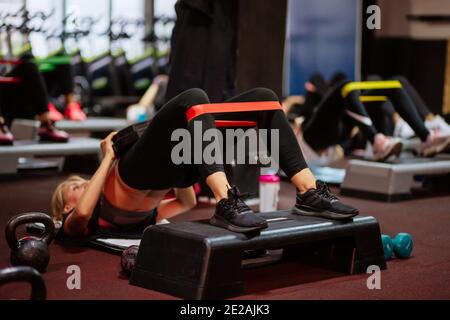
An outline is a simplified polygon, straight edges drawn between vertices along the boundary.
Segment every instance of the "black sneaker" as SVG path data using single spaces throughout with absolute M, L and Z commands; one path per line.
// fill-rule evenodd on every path
M 317 189 L 311 189 L 303 194 L 297 193 L 296 204 L 294 208 L 294 212 L 300 215 L 320 217 L 337 220 L 347 220 L 359 214 L 359 210 L 350 206 L 343 204 L 336 196 L 332 195 L 327 185 L 321 181 L 317 181 L 316 184 Z
M 256 215 L 245 203 L 242 198 L 248 196 L 244 194 L 240 194 L 238 188 L 234 186 L 228 190 L 228 198 L 220 200 L 216 205 L 215 215 L 211 218 L 210 223 L 215 226 L 222 227 L 234 232 L 244 233 L 257 231 L 266 228 L 268 225 L 266 220 Z

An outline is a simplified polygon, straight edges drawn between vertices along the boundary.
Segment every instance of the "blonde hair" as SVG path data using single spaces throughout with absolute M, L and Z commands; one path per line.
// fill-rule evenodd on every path
M 74 175 L 72 176 L 71 176 L 67 179 L 59 184 L 56 188 L 52 196 L 51 201 L 51 211 L 53 216 L 53 220 L 56 221 L 62 221 L 63 217 L 64 209 L 65 203 L 66 205 L 66 200 L 64 197 L 64 189 L 68 183 L 86 181 L 82 177 Z

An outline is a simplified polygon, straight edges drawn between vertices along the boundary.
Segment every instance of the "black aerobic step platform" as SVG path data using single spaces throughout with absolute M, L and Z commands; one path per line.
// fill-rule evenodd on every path
M 261 249 L 283 249 L 283 259 L 298 260 L 308 263 L 318 263 L 349 274 L 366 272 L 368 266 L 377 264 L 382 270 L 386 268 L 381 241 L 379 224 L 373 216 L 359 216 L 348 222 L 342 222 L 296 215 L 287 210 L 260 214 L 269 221 L 269 227 L 258 234 L 252 236 L 236 233 L 210 225 L 207 220 L 185 222 L 162 225 L 151 226 L 146 229 L 142 238 L 134 270 L 130 278 L 130 284 L 162 292 L 187 299 L 221 299 L 240 295 L 245 291 L 241 273 L 243 251 Z

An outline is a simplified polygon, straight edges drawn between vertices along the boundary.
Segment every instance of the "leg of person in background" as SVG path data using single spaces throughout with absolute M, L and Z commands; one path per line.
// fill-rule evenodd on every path
M 49 96 L 53 98 L 57 98 L 63 95 L 64 101 L 64 115 L 60 113 L 60 112 L 53 103 L 49 103 L 50 120 L 57 121 L 64 119 L 64 117 L 70 120 L 82 121 L 87 118 L 85 113 L 84 113 L 80 104 L 77 100 L 74 93 L 74 77 L 72 71 L 72 66 L 68 63 L 55 64 L 53 70 L 44 72 L 43 74 Z
M 378 101 L 364 102 L 364 106 L 365 106 L 368 113 L 373 122 L 375 128 L 381 133 L 387 136 L 394 136 L 394 130 L 395 124 L 393 120 L 397 114 L 390 100 L 385 101 Z
M 71 92 L 65 95 L 64 94 L 64 98 L 66 106 L 65 113 L 65 117 L 70 120 L 79 121 L 83 121 L 87 119 L 87 116 L 82 109 L 82 107 L 78 100 L 75 98 L 75 94 Z
M 363 101 L 367 111 L 369 115 L 374 123 L 375 128 L 380 132 L 388 136 L 394 136 L 396 118 L 399 117 L 391 101 L 390 101 L 386 96 L 384 100 L 371 100 Z M 383 81 L 382 77 L 376 74 L 372 74 L 367 76 L 367 81 Z M 366 92 L 364 90 L 361 94 L 365 97 Z
M 48 96 L 54 96 L 58 90 L 59 84 L 58 80 L 58 76 L 56 68 L 55 68 L 51 70 L 46 70 L 41 72 L 42 77 L 44 80 L 46 87 L 48 91 Z M 64 118 L 63 114 L 59 111 L 53 103 L 49 101 L 48 106 L 49 116 L 51 120 L 55 122 L 58 121 L 63 120 Z
M 340 144 L 351 137 L 344 135 L 343 122 L 346 116 L 348 116 L 353 119 L 360 130 L 373 146 L 374 155 L 373 158 L 377 161 L 383 161 L 393 155 L 399 155 L 402 145 L 398 140 L 388 137 L 377 131 L 364 106 L 359 99 L 360 93 L 355 91 L 351 92 L 343 101 L 341 94 L 341 88 L 349 81 L 343 80 L 330 89 L 318 107 L 311 120 L 307 121 L 303 127 L 303 135 L 306 142 L 315 150 L 324 150 L 333 145 Z
M 1 110 L 1 95 L 0 97 L 0 145 L 12 145 L 14 141 L 14 138 L 5 122 L 5 120 L 2 115 Z
M 420 95 L 417 91 L 410 83 L 407 79 L 406 77 L 401 76 L 397 76 L 392 79 L 401 81 L 402 86 L 406 92 L 413 102 L 415 107 L 422 119 L 422 120 L 426 120 L 428 118 L 433 116 L 432 112 L 431 112 L 426 104 Z
M 372 90 L 365 92 L 365 94 L 382 95 L 388 97 L 397 112 L 414 131 L 418 137 L 422 140 L 421 153 L 425 156 L 432 156 L 446 150 L 450 145 L 450 136 L 445 136 L 439 131 L 431 131 L 426 127 L 424 122 L 415 106 L 413 101 L 404 88 L 394 88 L 392 89 L 386 89 Z
M 39 135 L 40 139 L 44 141 L 65 142 L 68 140 L 68 135 L 65 131 L 58 130 L 53 126 L 53 122 L 50 118 L 50 114 L 48 108 L 49 103 L 47 94 L 47 90 L 43 79 L 36 65 L 30 60 L 24 60 L 22 63 L 14 67 L 7 76 L 17 77 L 21 80 L 19 84 L 15 84 L 14 87 L 7 91 L 2 96 L 2 111 L 7 125 L 11 124 L 12 120 L 16 118 L 33 119 L 38 116 L 40 122 Z
M 436 130 L 440 130 L 443 136 L 450 136 L 450 126 L 440 115 L 436 115 L 432 113 L 418 92 L 406 78 L 402 76 L 398 76 L 393 79 L 400 81 L 403 87 L 407 93 L 411 98 L 417 110 L 421 117 L 425 122 L 427 129 L 431 131 Z M 414 136 L 414 132 L 409 125 L 408 126 L 405 122 L 398 118 L 396 123 L 398 124 L 397 132 L 398 136 L 405 138 L 410 138 Z
M 388 100 L 386 101 L 365 101 L 364 104 L 368 114 L 371 119 L 376 130 L 386 136 L 393 137 L 395 125 L 394 119 L 397 114 L 394 109 L 391 102 Z M 346 154 L 352 154 L 360 152 L 366 148 L 368 140 L 366 138 L 361 132 L 358 127 L 354 127 L 358 124 L 353 118 L 345 117 L 344 120 L 344 136 L 350 136 L 350 139 L 346 140 L 342 145 Z
M 79 102 L 76 98 L 74 92 L 74 78 L 72 73 L 72 69 L 70 64 L 62 64 L 56 66 L 56 73 L 58 77 L 58 81 L 60 92 L 64 97 L 65 106 L 64 115 L 68 120 L 82 121 L 87 119 L 86 115 L 82 109 L 82 107 Z

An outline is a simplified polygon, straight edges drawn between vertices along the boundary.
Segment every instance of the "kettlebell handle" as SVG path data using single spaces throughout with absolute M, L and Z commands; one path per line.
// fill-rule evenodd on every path
M 47 292 L 45 283 L 40 273 L 35 269 L 31 267 L 27 266 L 21 266 L 19 267 L 12 267 L 0 270 L 0 286 L 7 283 L 24 281 L 30 283 L 32 288 L 31 293 L 30 300 L 46 300 L 46 292 Z
M 10 219 L 7 224 L 5 231 L 5 237 L 8 244 L 11 250 L 15 250 L 19 247 L 19 243 L 17 239 L 16 232 L 17 227 L 24 224 L 36 222 L 43 223 L 45 227 L 45 234 L 39 239 L 49 245 L 54 237 L 54 232 L 55 228 L 53 220 L 46 214 L 37 212 L 32 212 L 30 213 L 23 213 L 15 216 Z

